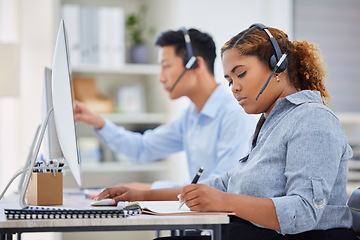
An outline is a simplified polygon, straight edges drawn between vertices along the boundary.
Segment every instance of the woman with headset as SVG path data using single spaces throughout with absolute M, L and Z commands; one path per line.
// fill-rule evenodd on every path
M 222 47 L 221 52 L 224 74 L 231 87 L 234 96 L 248 114 L 262 114 L 255 132 L 251 151 L 247 157 L 241 159 L 237 167 L 220 177 L 195 184 L 188 185 L 180 189 L 170 189 L 159 192 L 135 192 L 125 188 L 122 194 L 116 197 L 116 202 L 130 196 L 133 200 L 140 199 L 156 200 L 175 199 L 177 193 L 181 190 L 181 198 L 192 211 L 226 211 L 235 212 L 236 216 L 232 216 L 230 224 L 223 228 L 223 238 L 230 239 L 358 239 L 352 229 L 352 218 L 350 210 L 346 204 L 347 161 L 352 155 L 352 151 L 339 121 L 332 111 L 326 107 L 330 97 L 324 85 L 325 73 L 319 50 L 312 44 L 306 41 L 289 41 L 287 35 L 278 29 L 266 27 L 260 24 L 255 24 L 233 37 Z

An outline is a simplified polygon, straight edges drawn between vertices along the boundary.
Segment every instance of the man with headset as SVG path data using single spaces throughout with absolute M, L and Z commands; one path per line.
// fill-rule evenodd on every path
M 161 69 L 159 79 L 172 100 L 185 96 L 192 101 L 181 116 L 169 123 L 147 131 L 143 134 L 129 131 L 91 112 L 82 103 L 74 103 L 75 121 L 82 121 L 94 127 L 95 131 L 112 150 L 125 155 L 136 162 L 148 162 L 163 158 L 175 152 L 185 151 L 188 164 L 190 177 L 194 176 L 200 167 L 204 167 L 204 171 L 201 179 L 203 180 L 216 177 L 233 168 L 243 156 L 249 152 L 250 140 L 255 129 L 256 121 L 252 116 L 246 114 L 227 90 L 216 82 L 214 76 L 214 63 L 216 56 L 216 48 L 213 39 L 207 34 L 194 29 L 187 30 L 183 28 L 177 31 L 165 31 L 156 38 L 156 45 L 160 47 L 158 56 Z M 143 189 L 173 187 L 185 185 L 166 181 L 156 181 L 152 184 L 140 183 L 126 184 L 129 186 Z

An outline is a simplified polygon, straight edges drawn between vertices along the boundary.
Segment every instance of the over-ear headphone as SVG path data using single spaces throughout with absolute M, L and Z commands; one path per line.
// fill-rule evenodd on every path
M 187 55 L 184 59 L 184 65 L 187 70 L 196 68 L 197 66 L 197 59 L 193 54 L 193 50 L 189 33 L 187 29 L 185 28 L 181 28 L 181 30 L 183 33 L 185 41 L 185 43 L 187 51 Z
M 250 26 L 249 28 L 256 27 L 257 27 L 266 32 L 269 37 L 271 43 L 275 51 L 275 54 L 270 57 L 269 64 L 269 65 L 271 69 L 273 71 L 277 64 L 280 60 L 283 55 L 279 46 L 276 40 L 272 35 L 266 26 L 262 24 L 258 23 Z M 284 71 L 288 66 L 288 60 L 285 55 L 285 58 L 277 69 L 276 72 L 279 73 Z
M 269 66 L 272 71 L 266 82 L 263 87 L 260 91 L 256 98 L 257 101 L 259 99 L 258 98 L 263 92 L 264 91 L 275 72 L 278 73 L 282 72 L 288 67 L 288 63 L 287 54 L 286 52 L 283 54 L 276 40 L 272 35 L 266 26 L 258 23 L 259 24 L 253 24 L 248 28 L 257 27 L 266 32 L 275 51 L 275 54 L 270 57 L 269 62 Z
M 185 73 L 187 70 L 194 69 L 197 67 L 197 59 L 193 54 L 193 50 L 189 33 L 187 29 L 185 28 L 181 28 L 180 30 L 182 31 L 184 36 L 186 48 L 187 50 L 187 56 L 184 58 L 183 63 L 185 68 L 184 70 L 174 83 L 169 90 L 171 92 L 174 88 Z

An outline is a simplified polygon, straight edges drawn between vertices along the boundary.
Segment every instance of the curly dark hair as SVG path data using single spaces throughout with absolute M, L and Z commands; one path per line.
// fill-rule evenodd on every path
M 289 79 L 298 91 L 305 90 L 314 90 L 320 92 L 324 105 L 328 105 L 330 100 L 330 96 L 324 84 L 326 77 L 325 65 L 322 59 L 321 53 L 316 45 L 307 41 L 289 41 L 287 34 L 278 29 L 269 27 L 268 29 L 278 43 L 282 53 L 287 52 L 289 64 L 286 70 L 289 77 Z M 273 47 L 266 32 L 256 27 L 251 27 L 241 32 L 227 41 L 221 49 L 221 58 L 226 50 L 234 48 L 236 49 L 240 55 L 256 56 L 263 63 L 268 64 L 270 69 L 270 57 L 275 54 L 274 48 Z

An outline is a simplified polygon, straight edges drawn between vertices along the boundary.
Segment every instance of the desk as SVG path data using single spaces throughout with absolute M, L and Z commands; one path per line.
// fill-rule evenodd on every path
M 117 231 L 158 230 L 174 230 L 197 229 L 213 229 L 213 240 L 221 239 L 221 224 L 225 224 L 229 223 L 229 217 L 226 215 L 210 215 L 176 216 L 163 216 L 141 215 L 132 216 L 124 218 L 107 218 L 85 219 L 57 219 L 35 220 L 7 220 L 3 210 L 6 208 L 18 208 L 18 195 L 14 194 L 4 200 L 0 200 L 0 232 L 1 240 L 8 240 L 13 238 L 13 234 L 17 234 L 19 240 L 22 233 L 29 232 L 74 232 L 97 231 Z M 64 207 L 90 206 L 91 200 L 85 199 L 82 195 L 74 194 L 64 194 Z

